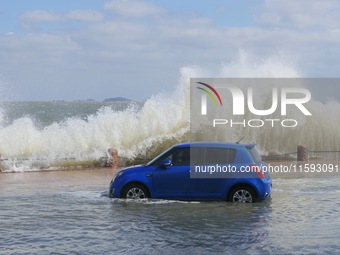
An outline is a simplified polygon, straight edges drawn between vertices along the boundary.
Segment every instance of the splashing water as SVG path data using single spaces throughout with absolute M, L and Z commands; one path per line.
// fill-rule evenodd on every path
M 32 168 L 34 160 L 43 158 L 50 163 L 61 158 L 73 158 L 77 160 L 92 160 L 103 156 L 110 147 L 118 149 L 120 156 L 128 158 L 142 157 L 149 158 L 156 155 L 168 147 L 179 142 L 188 141 L 189 137 L 190 101 L 190 78 L 197 77 L 294 77 L 302 77 L 292 61 L 281 54 L 267 58 L 259 62 L 251 60 L 246 53 L 241 51 L 238 60 L 226 64 L 222 64 L 220 69 L 216 71 L 209 70 L 201 67 L 183 67 L 180 71 L 181 75 L 177 86 L 171 95 L 167 94 L 158 94 L 145 101 L 143 106 L 132 104 L 123 110 L 117 110 L 107 107 L 102 108 L 85 120 L 78 117 L 74 117 L 39 128 L 33 118 L 26 116 L 16 119 L 9 125 L 0 124 L 0 152 L 3 158 L 14 159 L 27 158 L 29 162 L 22 165 L 20 169 Z M 257 143 L 263 152 L 285 152 L 294 150 L 297 143 L 302 143 L 315 149 L 324 150 L 340 150 L 339 146 L 340 136 L 338 131 L 340 106 L 339 102 L 331 102 L 324 104 L 317 102 L 312 102 L 313 118 L 306 121 L 302 132 L 288 133 L 277 133 L 274 129 L 260 133 L 249 133 L 247 140 Z M 0 121 L 4 118 L 5 113 L 0 109 Z M 17 162 L 8 168 L 18 167 Z M 231 139 L 232 133 L 224 139 Z

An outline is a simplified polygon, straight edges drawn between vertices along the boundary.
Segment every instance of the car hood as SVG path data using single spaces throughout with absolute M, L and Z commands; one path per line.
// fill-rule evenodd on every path
M 131 166 L 123 169 L 119 171 L 121 172 L 128 173 L 128 172 L 137 171 L 142 171 L 148 169 L 148 167 L 144 165 L 134 165 L 136 166 Z

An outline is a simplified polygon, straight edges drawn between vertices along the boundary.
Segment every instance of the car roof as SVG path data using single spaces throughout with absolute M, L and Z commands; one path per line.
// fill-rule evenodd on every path
M 211 147 L 224 148 L 222 147 L 235 148 L 245 147 L 248 149 L 254 148 L 256 144 L 243 144 L 235 143 L 217 142 L 189 142 L 187 143 L 181 143 L 174 146 L 175 147 L 179 148 L 192 147 Z

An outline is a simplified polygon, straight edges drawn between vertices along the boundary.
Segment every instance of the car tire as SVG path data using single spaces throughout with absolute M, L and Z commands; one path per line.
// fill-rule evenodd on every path
M 228 200 L 229 201 L 235 203 L 252 203 L 256 202 L 256 194 L 252 188 L 248 186 L 238 186 L 234 188 L 233 188 L 229 195 Z
M 121 196 L 121 198 L 130 199 L 142 199 L 149 198 L 150 196 L 148 190 L 143 185 L 139 184 L 130 184 L 123 189 Z

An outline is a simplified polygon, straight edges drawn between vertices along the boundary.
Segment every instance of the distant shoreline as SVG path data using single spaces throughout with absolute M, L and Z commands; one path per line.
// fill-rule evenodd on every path
M 12 100 L 14 101 L 8 100 L 0 101 L 0 105 L 2 103 L 28 103 L 43 102 L 62 103 L 76 102 L 93 103 L 91 102 L 97 103 L 101 103 L 120 102 L 143 102 L 144 100 L 139 101 L 135 101 L 131 99 L 122 97 L 115 97 L 111 98 L 107 98 L 100 101 L 101 100 L 90 99 L 92 98 L 87 99 L 83 99 L 65 100 L 58 99 L 44 100 Z

